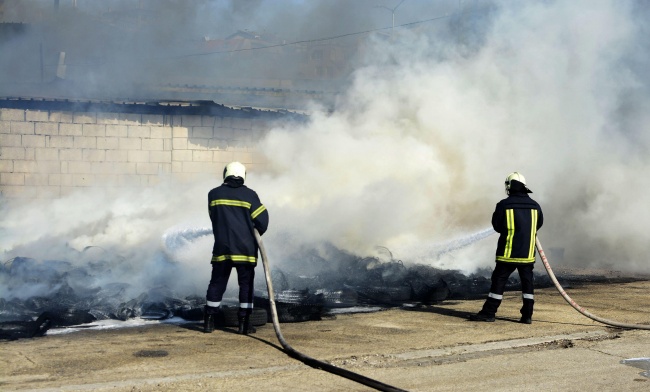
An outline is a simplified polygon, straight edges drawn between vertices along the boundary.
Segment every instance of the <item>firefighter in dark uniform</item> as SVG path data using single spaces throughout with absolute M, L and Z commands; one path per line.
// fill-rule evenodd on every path
M 246 174 L 245 166 L 239 162 L 230 162 L 224 169 L 222 185 L 211 190 L 208 194 L 208 208 L 215 240 L 212 255 L 212 271 L 211 278 L 207 291 L 204 321 L 204 332 L 213 332 L 215 320 L 219 316 L 221 303 L 233 266 L 237 271 L 239 290 L 238 333 L 243 334 L 255 333 L 255 329 L 249 321 L 253 309 L 254 271 L 257 264 L 258 246 L 254 233 L 254 228 L 262 235 L 268 229 L 269 215 L 265 207 L 260 201 L 257 193 L 244 185 Z
M 513 172 L 506 179 L 505 184 L 508 197 L 498 202 L 492 217 L 492 226 L 500 235 L 497 246 L 496 255 L 496 265 L 492 274 L 490 292 L 481 310 L 476 314 L 470 316 L 470 320 L 492 322 L 501 303 L 506 284 L 510 275 L 517 269 L 520 278 L 523 300 L 523 305 L 520 311 L 521 315 L 520 323 L 531 324 L 534 304 L 533 271 L 537 231 L 543 226 L 543 214 L 540 205 L 527 195 L 533 192 L 527 188 L 525 178 L 521 173 Z

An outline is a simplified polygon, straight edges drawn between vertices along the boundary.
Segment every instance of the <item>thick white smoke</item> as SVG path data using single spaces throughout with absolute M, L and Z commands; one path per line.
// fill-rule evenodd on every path
M 648 57 L 637 55 L 645 33 L 633 13 L 647 14 L 647 5 L 628 2 L 599 1 L 595 2 L 499 2 L 480 45 L 470 46 L 436 42 L 436 37 L 403 36 L 398 47 L 380 46 L 369 55 L 381 60 L 358 70 L 353 85 L 332 115 L 315 116 L 309 125 L 295 129 L 275 129 L 260 145 L 268 156 L 272 172 L 259 187 L 273 209 L 276 231 L 294 231 L 293 242 L 328 240 L 343 248 L 362 254 L 378 243 L 388 247 L 403 258 L 422 258 L 429 242 L 477 231 L 489 223 L 494 204 L 503 196 L 503 178 L 513 170 L 526 174 L 535 199 L 543 206 L 546 223 L 539 236 L 547 247 L 564 248 L 565 264 L 608 266 L 623 269 L 640 269 L 646 265 L 644 254 L 648 221 L 647 197 L 648 139 L 638 135 L 647 125 L 647 75 L 635 73 L 631 60 L 647 65 Z M 492 248 L 485 246 L 455 266 L 468 270 L 492 262 Z M 635 102 L 626 101 L 629 94 L 635 94 Z

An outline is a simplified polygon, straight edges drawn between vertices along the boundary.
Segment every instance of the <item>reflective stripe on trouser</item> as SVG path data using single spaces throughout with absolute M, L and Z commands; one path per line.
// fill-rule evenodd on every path
M 534 302 L 533 267 L 534 263 L 518 264 L 497 262 L 491 278 L 491 284 L 490 291 L 480 313 L 487 316 L 494 317 L 501 303 L 508 279 L 514 270 L 517 270 L 521 281 L 522 299 L 523 304 L 520 310 L 521 315 L 528 318 L 532 317 Z
M 207 290 L 206 299 L 209 303 L 221 303 L 233 266 L 237 271 L 237 277 L 239 288 L 239 300 L 240 304 L 238 316 L 242 317 L 251 314 L 253 309 L 254 275 L 254 265 L 244 264 L 235 264 L 230 261 L 226 261 L 212 264 L 212 273 L 210 282 Z

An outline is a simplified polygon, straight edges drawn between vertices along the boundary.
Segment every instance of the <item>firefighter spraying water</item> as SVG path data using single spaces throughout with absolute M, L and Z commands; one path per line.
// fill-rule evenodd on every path
M 500 235 L 497 245 L 496 256 L 496 265 L 492 274 L 490 291 L 481 311 L 469 318 L 473 321 L 486 321 L 491 322 L 495 320 L 495 315 L 501 303 L 508 278 L 517 269 L 521 282 L 523 306 L 520 311 L 521 315 L 520 323 L 531 324 L 533 311 L 534 297 L 533 269 L 535 260 L 535 243 L 537 232 L 543 225 L 543 215 L 541 207 L 528 194 L 533 192 L 527 187 L 525 177 L 520 172 L 513 172 L 506 177 L 505 184 L 507 198 L 500 201 L 497 205 L 492 217 L 492 226 Z
M 212 258 L 212 275 L 207 291 L 204 324 L 204 331 L 208 333 L 213 331 L 216 318 L 219 314 L 222 299 L 233 267 L 237 270 L 239 289 L 238 333 L 247 334 L 256 332 L 250 321 L 253 308 L 254 278 L 258 252 L 258 245 L 253 233 L 256 229 L 261 235 L 266 231 L 269 221 L 268 212 L 255 191 L 245 186 L 246 170 L 245 166 L 239 162 L 231 162 L 224 169 L 223 175 L 224 183 L 220 186 L 211 190 L 208 195 L 208 208 L 215 240 Z

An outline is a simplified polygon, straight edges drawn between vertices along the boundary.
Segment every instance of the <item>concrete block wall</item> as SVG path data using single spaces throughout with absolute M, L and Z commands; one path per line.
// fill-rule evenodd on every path
M 193 115 L 160 115 L 144 114 L 46 111 L 0 108 L 0 192 L 3 197 L 33 198 L 61 196 L 81 187 L 147 186 L 157 184 L 164 177 L 170 177 L 183 181 L 191 181 L 206 174 L 221 173 L 225 164 L 237 159 L 252 169 L 264 164 L 262 156 L 253 147 L 255 141 L 262 137 L 270 126 L 270 121 L 262 118 L 220 117 Z

